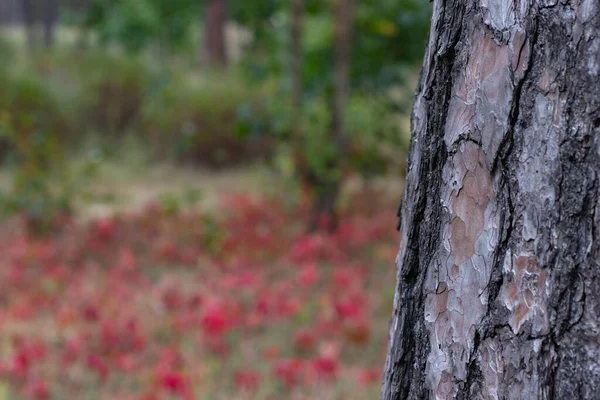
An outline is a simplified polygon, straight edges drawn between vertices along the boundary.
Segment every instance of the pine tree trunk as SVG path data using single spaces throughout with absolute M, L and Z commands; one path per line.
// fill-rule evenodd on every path
M 401 246 L 397 260 L 397 283 L 381 399 L 600 399 L 600 184 L 600 6 L 597 0 L 435 0 L 430 36 L 412 115 L 412 141 L 407 167 L 406 188 L 400 211 Z
M 225 35 L 225 26 L 227 14 L 227 7 L 226 0 L 207 0 L 206 7 L 204 12 L 205 20 L 205 37 L 204 62 L 208 67 L 215 68 L 221 68 L 227 66 L 227 59 Z

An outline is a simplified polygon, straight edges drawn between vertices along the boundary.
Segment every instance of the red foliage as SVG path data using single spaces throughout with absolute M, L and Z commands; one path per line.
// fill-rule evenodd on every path
M 371 384 L 380 382 L 382 378 L 382 367 L 376 368 L 365 369 L 361 371 L 358 376 L 358 382 L 362 385 L 366 386 Z
M 298 277 L 299 281 L 302 286 L 308 287 L 315 283 L 319 278 L 319 272 L 315 263 L 309 263 L 302 266 Z
M 302 360 L 298 359 L 284 359 L 276 362 L 273 369 L 273 373 L 277 379 L 278 379 L 283 383 L 289 388 L 293 387 L 295 385 L 299 382 L 304 364 Z
M 294 337 L 293 342 L 296 348 L 302 351 L 310 351 L 315 347 L 317 339 L 315 333 L 309 330 L 303 330 L 297 333 L 296 333 Z
M 380 285 L 393 279 L 394 269 L 387 267 L 397 245 L 393 224 L 386 230 L 390 216 L 343 215 L 336 233 L 303 234 L 303 224 L 310 209 L 305 205 L 289 211 L 278 201 L 239 196 L 226 199 L 209 223 L 200 222 L 197 214 L 165 214 L 153 203 L 142 212 L 107 218 L 86 224 L 73 223 L 50 238 L 40 240 L 14 230 L 4 236 L 0 227 L 0 329 L 7 351 L 0 354 L 0 384 L 6 382 L 24 397 L 34 399 L 86 397 L 78 391 L 87 386 L 109 399 L 159 399 L 166 395 L 192 400 L 195 389 L 211 379 L 243 392 L 255 393 L 264 379 L 277 379 L 287 390 L 343 378 L 352 370 L 351 378 L 363 385 L 377 384 L 380 360 L 375 369 L 365 361 L 347 356 L 353 347 L 385 341 L 385 324 L 376 320 L 375 300 L 381 295 L 381 287 L 367 283 L 378 263 L 386 265 Z M 233 372 L 212 371 L 208 366 L 220 358 L 237 366 Z M 140 387 L 140 394 L 114 393 L 117 381 L 124 387 Z M 271 375 L 254 368 L 264 365 L 272 371 Z M 375 330 L 374 320 L 384 328 Z
M 227 322 L 224 313 L 223 307 L 218 303 L 213 303 L 207 307 L 204 314 L 202 318 L 202 326 L 206 334 L 210 336 L 218 336 L 222 335 L 225 331 L 227 326 Z
M 159 374 L 159 381 L 161 386 L 168 391 L 174 393 L 179 393 L 184 389 L 185 385 L 185 381 L 184 377 L 181 373 L 170 371 L 164 371 Z
M 256 391 L 260 383 L 261 379 L 260 375 L 253 371 L 239 370 L 234 373 L 234 381 L 238 389 L 245 391 L 254 392 Z
M 29 393 L 32 398 L 38 400 L 45 400 L 49 398 L 49 390 L 47 384 L 43 381 L 39 380 L 35 380 L 27 384 L 26 392 Z
M 335 378 L 338 371 L 339 365 L 338 361 L 334 358 L 330 356 L 320 356 L 312 360 L 312 364 L 314 369 L 321 378 L 327 379 L 331 379 Z
M 109 369 L 105 362 L 98 356 L 93 354 L 89 354 L 87 358 L 87 365 L 91 370 L 96 372 L 101 381 L 105 381 L 109 373 Z

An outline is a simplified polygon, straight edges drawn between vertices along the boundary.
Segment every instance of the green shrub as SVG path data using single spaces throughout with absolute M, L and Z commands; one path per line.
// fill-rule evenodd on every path
M 344 141 L 345 149 L 339 149 L 333 140 L 331 129 L 331 108 L 324 97 L 315 97 L 305 102 L 301 111 L 301 136 L 292 139 L 290 121 L 290 106 L 274 96 L 268 104 L 270 129 L 278 134 L 280 150 L 287 154 L 295 153 L 297 174 L 301 175 L 308 174 L 317 178 L 321 181 L 337 181 L 349 172 L 356 173 L 366 178 L 386 173 L 392 167 L 399 167 L 408 148 L 408 143 L 400 122 L 400 117 L 393 102 L 385 95 L 374 95 L 355 93 L 348 99 L 344 124 L 345 128 Z
M 0 114 L 2 118 L 2 144 L 5 158 L 15 146 L 19 146 L 20 140 L 24 141 L 44 131 L 44 135 L 52 132 L 56 137 L 53 141 L 63 140 L 69 128 L 68 120 L 62 112 L 58 99 L 49 89 L 40 76 L 26 71 L 18 73 L 3 70 L 0 74 L 0 85 L 2 89 L 0 93 Z
M 382 95 L 354 95 L 349 98 L 346 113 L 346 123 L 349 146 L 348 151 L 348 167 L 366 178 L 384 174 L 392 167 L 402 167 L 404 156 L 408 150 L 407 135 L 403 132 L 399 114 L 394 111 L 394 106 L 388 98 Z
M 34 230 L 42 230 L 48 227 L 57 216 L 69 213 L 82 183 L 82 175 L 67 167 L 66 158 L 66 150 L 68 126 L 58 100 L 39 77 L 27 73 L 19 74 L 6 73 L 1 77 L 3 90 L 0 97 L 0 137 L 7 153 L 5 162 L 12 171 L 12 182 L 9 190 L 0 194 L 0 213 L 5 214 L 21 213 L 25 216 Z
M 89 55 L 82 60 L 78 67 L 77 75 L 80 81 L 80 99 L 82 110 L 81 114 L 85 120 L 87 130 L 92 130 L 100 134 L 107 135 L 113 138 L 132 130 L 140 128 L 140 118 L 144 103 L 151 89 L 151 85 L 159 80 L 149 69 L 142 59 L 120 55 L 114 55 L 107 52 L 97 52 Z
M 215 75 L 208 73 L 204 75 L 188 74 L 177 74 L 168 85 L 164 85 L 158 96 L 150 100 L 144 111 L 144 132 L 149 135 L 159 157 L 171 157 L 177 160 L 188 161 L 209 166 L 221 166 L 238 164 L 269 155 L 271 146 L 265 131 L 256 136 L 239 123 L 239 115 L 246 109 L 252 109 L 258 104 L 261 95 L 260 91 L 253 91 L 247 84 L 233 73 Z

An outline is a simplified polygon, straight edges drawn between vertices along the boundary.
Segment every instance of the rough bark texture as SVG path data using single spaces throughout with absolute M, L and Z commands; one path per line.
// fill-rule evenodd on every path
M 397 260 L 397 285 L 381 399 L 600 399 L 600 183 L 600 5 L 597 0 L 435 0 L 430 35 L 412 115 L 412 141 L 407 167 L 406 189 L 400 211 L 401 246 Z
M 219 67 L 223 67 L 227 65 L 227 59 L 225 35 L 225 28 L 227 9 L 226 0 L 208 0 L 206 4 L 205 14 L 205 38 L 204 61 L 207 66 L 215 68 Z

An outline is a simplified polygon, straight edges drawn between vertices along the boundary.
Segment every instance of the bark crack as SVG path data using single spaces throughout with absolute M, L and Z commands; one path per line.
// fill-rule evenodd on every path
M 530 45 L 531 49 L 527 67 L 524 72 L 522 77 L 517 83 L 515 87 L 515 95 L 513 99 L 506 133 L 499 146 L 499 153 L 494 160 L 491 171 L 493 175 L 496 172 L 500 161 L 504 166 L 513 144 L 513 138 L 516 127 L 520 117 L 521 101 L 523 94 L 523 90 L 525 83 L 529 81 L 530 74 L 535 61 L 536 52 L 535 50 L 539 34 L 539 22 L 537 16 L 537 11 L 532 21 L 532 26 L 530 34 Z M 520 60 L 522 51 L 527 41 L 525 40 L 523 45 L 520 50 L 519 57 Z M 514 80 L 514 72 L 513 77 Z

